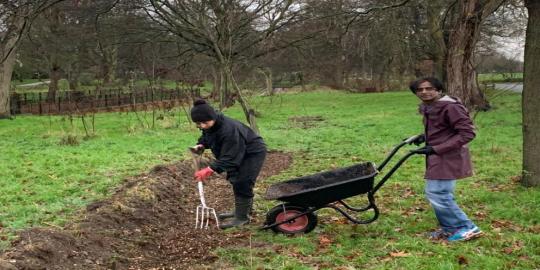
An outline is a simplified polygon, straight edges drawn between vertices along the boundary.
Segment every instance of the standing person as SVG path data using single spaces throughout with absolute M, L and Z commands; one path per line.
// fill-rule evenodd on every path
M 202 136 L 200 137 L 196 146 L 192 147 L 192 151 L 201 152 L 210 148 L 216 160 L 207 167 L 196 172 L 195 175 L 196 180 L 203 181 L 215 172 L 220 173 L 227 172 L 227 180 L 231 183 L 234 194 L 235 206 L 234 210 L 229 213 L 222 213 L 217 216 L 221 219 L 234 218 L 228 222 L 220 224 L 220 228 L 224 229 L 243 225 L 249 222 L 249 216 L 252 208 L 254 195 L 253 190 L 255 182 L 264 162 L 266 154 L 266 146 L 262 138 L 251 129 L 242 123 L 218 113 L 204 100 L 200 99 L 195 101 L 191 110 L 191 116 L 192 120 L 202 132 Z
M 410 89 L 422 102 L 419 107 L 419 111 L 423 114 L 424 134 L 413 143 L 418 145 L 425 142 L 425 146 L 413 151 L 419 154 L 426 154 L 426 170 L 425 175 L 426 183 L 425 190 L 426 196 L 434 210 L 440 226 L 438 230 L 430 233 L 430 239 L 446 239 L 450 241 L 460 241 L 473 239 L 481 235 L 481 231 L 458 206 L 454 198 L 454 192 L 456 184 L 456 180 L 468 177 L 473 174 L 469 150 L 467 144 L 475 137 L 474 126 L 467 110 L 459 99 L 442 94 L 444 89 L 442 83 L 437 78 L 427 77 L 415 81 L 410 84 Z

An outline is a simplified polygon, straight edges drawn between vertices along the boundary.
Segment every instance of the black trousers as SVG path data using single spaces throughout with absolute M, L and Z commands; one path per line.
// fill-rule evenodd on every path
M 237 171 L 227 172 L 227 178 L 233 187 L 234 195 L 240 197 L 251 198 L 254 196 L 253 189 L 255 185 L 256 180 L 261 170 L 265 160 L 266 155 L 266 151 L 262 152 L 249 154 L 244 157 L 243 161 Z

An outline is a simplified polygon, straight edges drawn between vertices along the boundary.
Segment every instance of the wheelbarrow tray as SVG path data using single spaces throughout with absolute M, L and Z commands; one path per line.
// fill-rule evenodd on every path
M 323 172 L 307 176 L 300 177 L 272 185 L 267 190 L 265 198 L 269 200 L 278 200 L 300 206 L 307 207 L 314 207 L 318 208 L 333 202 L 341 200 L 360 194 L 366 193 L 372 190 L 374 182 L 374 178 L 378 172 L 373 163 L 369 162 Z

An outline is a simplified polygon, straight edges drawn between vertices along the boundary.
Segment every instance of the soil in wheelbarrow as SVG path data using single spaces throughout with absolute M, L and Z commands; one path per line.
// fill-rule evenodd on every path
M 212 251 L 219 247 L 248 245 L 246 233 L 239 230 L 232 232 L 218 230 L 214 223 L 209 230 L 194 229 L 195 211 L 199 201 L 190 160 L 169 165 L 157 166 L 147 173 L 127 179 L 111 198 L 89 204 L 80 214 L 78 219 L 63 227 L 34 228 L 21 232 L 11 246 L 0 254 L 0 269 L 207 269 L 226 268 Z M 205 185 L 205 193 L 208 205 L 220 212 L 232 207 L 232 192 L 228 182 L 213 176 Z M 292 159 L 289 155 L 278 152 L 271 152 L 268 156 L 258 181 L 280 172 L 288 167 Z M 264 214 L 255 212 L 253 217 L 255 224 L 261 224 Z
M 372 163 L 363 163 L 343 168 L 342 168 L 293 179 L 270 186 L 267 190 L 265 197 L 267 199 L 277 199 L 281 197 L 294 195 L 300 193 L 310 192 L 315 189 L 323 188 L 334 185 L 354 179 L 365 178 L 376 173 Z

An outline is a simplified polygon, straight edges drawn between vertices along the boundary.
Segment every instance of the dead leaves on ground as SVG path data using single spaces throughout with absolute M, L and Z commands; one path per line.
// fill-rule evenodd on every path
M 466 265 L 468 264 L 468 260 L 465 256 L 461 255 L 459 255 L 458 257 L 457 255 L 457 260 L 459 265 Z
M 525 245 L 523 241 L 519 240 L 520 241 L 515 241 L 510 244 L 510 246 L 504 247 L 502 251 L 506 254 L 510 255 L 511 254 L 522 249 Z
M 502 232 L 503 229 L 510 231 L 519 232 L 524 231 L 524 228 L 508 220 L 495 220 L 491 221 L 491 226 L 494 232 L 498 233 Z
M 325 248 L 335 242 L 327 235 L 319 235 L 318 240 L 320 250 L 321 248 Z

